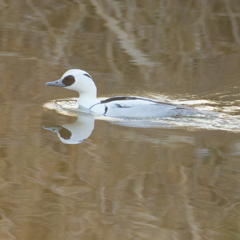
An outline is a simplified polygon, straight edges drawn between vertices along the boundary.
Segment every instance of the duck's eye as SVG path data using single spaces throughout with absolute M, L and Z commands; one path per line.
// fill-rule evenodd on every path
M 65 77 L 62 82 L 63 84 L 67 86 L 71 86 L 75 81 L 75 80 L 74 76 L 70 75 L 66 77 Z
M 88 74 L 82 74 L 84 75 L 92 79 L 92 77 Z
M 62 127 L 59 131 L 59 133 L 62 138 L 67 140 L 70 139 L 72 134 L 71 133 L 68 129 Z

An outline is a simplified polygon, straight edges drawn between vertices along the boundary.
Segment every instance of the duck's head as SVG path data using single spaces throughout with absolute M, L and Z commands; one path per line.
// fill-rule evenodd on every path
M 67 89 L 78 91 L 81 94 L 88 94 L 97 96 L 96 95 L 96 90 L 97 92 L 96 86 L 92 79 L 91 75 L 85 71 L 77 69 L 71 69 L 64 73 L 62 77 L 58 80 L 51 82 L 47 82 L 46 85 L 47 86 L 63 87 Z

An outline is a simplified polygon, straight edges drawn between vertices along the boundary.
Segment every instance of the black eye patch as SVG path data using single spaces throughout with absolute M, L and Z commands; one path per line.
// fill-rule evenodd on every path
M 62 138 L 67 140 L 70 139 L 72 134 L 71 133 L 68 129 L 62 127 L 59 131 L 59 133 Z
M 88 74 L 82 74 L 84 75 L 92 79 L 92 77 Z
M 71 75 L 70 75 L 66 77 L 65 77 L 62 82 L 65 86 L 70 86 L 75 82 L 75 78 Z

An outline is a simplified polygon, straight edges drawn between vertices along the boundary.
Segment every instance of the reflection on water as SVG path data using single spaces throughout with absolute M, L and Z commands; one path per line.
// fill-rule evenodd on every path
M 174 103 L 179 104 L 190 105 L 194 108 L 199 110 L 199 114 L 195 115 L 185 116 L 170 117 L 158 118 L 114 118 L 97 115 L 93 116 L 97 119 L 111 122 L 111 123 L 130 127 L 153 128 L 176 128 L 197 129 L 220 130 L 238 132 L 240 131 L 240 117 L 237 115 L 232 115 L 237 112 L 239 107 L 235 106 L 224 106 L 224 103 L 220 105 L 216 102 L 204 100 L 194 100 L 190 101 L 173 101 Z M 78 120 L 70 127 L 68 124 L 67 126 L 71 128 L 70 132 L 75 131 L 75 134 L 79 135 L 78 139 L 85 139 L 81 137 L 81 131 L 83 131 L 80 127 L 76 129 L 75 124 L 82 121 L 85 121 L 85 126 L 91 131 L 94 127 L 93 120 L 89 121 L 89 127 L 88 122 L 84 120 L 87 113 L 90 119 L 92 112 L 84 108 L 80 108 L 77 103 L 77 99 L 60 99 L 48 102 L 43 105 L 46 109 L 54 110 L 61 114 L 65 115 L 74 116 L 78 116 Z M 57 132 L 61 140 L 58 130 Z
M 239 199 L 240 163 L 239 117 L 240 37 L 239 22 L 240 10 L 239 1 L 222 0 L 216 1 L 162 1 L 91 0 L 11 1 L 1 0 L 0 8 L 0 161 L 0 239 L 131 239 L 169 239 L 186 240 L 215 239 L 240 239 L 239 222 L 240 216 Z M 62 73 L 71 68 L 86 69 L 96 81 L 99 96 L 137 95 L 182 103 L 215 113 L 214 118 L 171 118 L 147 122 L 130 123 L 112 119 L 101 119 L 88 115 L 75 116 L 73 111 L 60 114 L 41 107 L 47 100 L 75 96 L 64 90 L 45 89 L 44 83 L 58 78 Z M 57 125 L 56 134 L 41 127 Z M 56 135 L 68 142 L 85 140 L 80 144 L 64 144 Z
M 94 128 L 94 126 L 95 120 L 93 115 L 81 113 L 78 113 L 78 119 L 73 123 L 69 124 L 65 124 L 61 126 L 44 127 L 44 129 L 49 130 L 56 132 L 58 136 L 63 143 L 70 144 L 78 144 L 82 142 L 90 136 Z

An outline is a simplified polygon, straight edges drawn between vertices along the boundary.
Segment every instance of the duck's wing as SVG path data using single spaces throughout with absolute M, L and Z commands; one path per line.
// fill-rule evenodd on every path
M 132 100 L 135 102 L 135 106 L 140 100 L 141 104 L 163 104 L 175 106 L 177 105 L 164 101 L 161 101 L 153 99 L 140 97 L 128 96 L 116 96 L 118 97 L 114 97 L 106 99 L 101 101 L 101 103 L 116 103 L 114 102 L 122 103 L 126 103 L 126 101 L 131 102 L 130 100 Z
M 114 97 L 102 101 L 100 102 L 106 106 L 104 115 L 112 117 L 164 117 L 180 115 L 184 115 L 182 110 L 187 110 L 187 107 L 166 102 L 162 101 L 156 101 L 152 99 L 137 97 Z
M 128 96 L 120 96 L 118 97 L 114 97 L 106 99 L 101 101 L 102 104 L 111 105 L 116 105 L 116 107 L 121 108 L 128 108 L 132 106 L 143 105 L 160 105 L 168 107 L 175 109 L 184 109 L 189 107 L 183 105 L 171 103 L 169 102 L 156 100 L 154 99 L 140 97 Z

